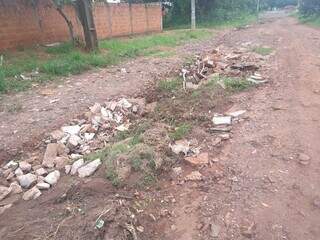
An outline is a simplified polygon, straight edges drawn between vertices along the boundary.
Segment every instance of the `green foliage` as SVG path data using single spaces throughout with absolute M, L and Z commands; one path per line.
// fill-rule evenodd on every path
M 158 85 L 159 90 L 165 92 L 169 92 L 171 93 L 177 91 L 177 90 L 182 89 L 182 80 L 179 78 L 172 78 L 174 79 L 169 79 L 161 80 Z
M 318 0 L 301 0 L 300 6 L 299 7 L 299 11 L 302 15 L 306 17 L 307 16 L 311 16 L 320 15 L 320 1 Z
M 174 47 L 187 41 L 201 39 L 211 35 L 210 31 L 202 29 L 197 31 L 183 30 L 170 31 L 152 35 L 135 37 L 127 39 L 114 39 L 101 41 L 101 52 L 87 53 L 75 48 L 69 42 L 61 45 L 47 48 L 34 48 L 21 51 L 22 52 L 8 53 L 4 54 L 4 62 L 2 67 L 0 67 L 0 93 L 4 93 L 24 90 L 30 87 L 34 83 L 40 83 L 53 79 L 57 76 L 64 76 L 72 74 L 78 74 L 89 69 L 96 67 L 105 67 L 109 65 L 119 63 L 122 59 L 131 58 L 141 55 L 148 55 L 148 50 L 153 49 L 152 54 L 162 53 L 161 47 Z M 20 80 L 20 74 L 28 74 L 38 69 L 40 74 L 30 80 Z
M 170 138 L 175 141 L 177 140 L 181 140 L 182 139 L 190 132 L 191 128 L 192 128 L 190 124 L 184 123 L 180 125 L 175 129 L 175 131 L 174 132 L 170 134 Z
M 227 90 L 232 91 L 239 92 L 237 91 L 242 91 L 248 88 L 252 85 L 251 83 L 244 79 L 237 78 L 225 77 L 224 77 L 219 80 L 222 80 Z
M 243 15 L 250 15 L 254 13 L 256 9 L 256 0 L 239 0 L 231 2 L 227 0 L 218 1 L 216 0 L 198 0 L 196 7 L 196 12 L 198 24 L 202 25 L 203 24 L 208 25 L 208 23 L 218 23 L 231 21 L 236 20 L 243 17 Z M 172 5 L 167 13 L 165 17 L 164 24 L 165 27 L 169 27 L 190 24 L 190 1 L 180 0 L 171 0 Z

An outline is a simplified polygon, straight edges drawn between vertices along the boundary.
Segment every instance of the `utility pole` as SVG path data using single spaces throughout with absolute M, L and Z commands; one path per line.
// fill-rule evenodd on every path
M 191 0 L 191 29 L 194 30 L 196 29 L 196 13 L 195 4 L 195 0 Z

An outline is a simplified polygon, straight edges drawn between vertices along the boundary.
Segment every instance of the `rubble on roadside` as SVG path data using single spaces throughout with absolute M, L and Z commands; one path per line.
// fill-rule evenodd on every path
M 37 199 L 41 194 L 43 190 L 48 190 L 54 185 L 58 183 L 62 173 L 79 176 L 81 178 L 89 177 L 103 164 L 99 158 L 89 162 L 84 162 L 84 155 L 88 154 L 105 146 L 105 143 L 118 132 L 129 130 L 131 116 L 137 116 L 144 111 L 144 102 L 140 99 L 134 99 L 130 101 L 125 98 L 109 101 L 103 104 L 96 103 L 85 113 L 81 119 L 77 119 L 66 125 L 50 133 L 48 138 L 45 139 L 46 149 L 41 162 L 15 161 L 11 161 L 0 168 L 0 178 L 4 178 L 9 184 L 11 183 L 10 187 L 0 186 L 0 201 L 12 194 L 19 194 L 23 192 L 22 197 L 25 200 Z
M 236 49 L 230 49 L 222 46 L 222 47 L 213 50 L 203 55 L 197 55 L 194 63 L 189 63 L 182 67 L 180 74 L 183 79 L 183 85 L 184 89 L 197 89 L 201 83 L 206 81 L 210 77 L 215 75 L 217 76 L 221 75 L 229 77 L 234 77 L 245 78 L 250 82 L 255 84 L 259 84 L 267 82 L 267 81 L 261 74 L 257 72 L 264 64 L 266 58 L 258 54 L 251 51 L 247 48 L 243 47 Z

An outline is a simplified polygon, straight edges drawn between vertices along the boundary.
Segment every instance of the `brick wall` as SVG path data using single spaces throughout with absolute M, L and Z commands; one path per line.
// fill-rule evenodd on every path
M 53 7 L 49 0 L 40 0 L 36 10 L 31 6 L 27 4 L 25 0 L 0 0 L 0 50 L 15 48 L 22 46 L 30 46 L 36 44 L 44 44 L 69 40 L 69 33 L 66 23 Z M 98 36 L 99 40 L 112 37 L 151 32 L 158 32 L 162 30 L 162 16 L 160 4 L 155 3 L 151 4 L 132 4 L 131 9 L 128 4 L 117 4 L 95 3 L 93 12 Z M 81 25 L 72 6 L 65 6 L 64 11 L 73 22 L 75 33 L 80 36 L 83 36 Z

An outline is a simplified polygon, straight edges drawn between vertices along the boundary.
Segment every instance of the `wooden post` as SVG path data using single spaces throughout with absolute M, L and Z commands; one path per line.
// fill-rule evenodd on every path
M 83 27 L 86 45 L 87 50 L 92 51 L 98 49 L 98 45 L 97 34 L 94 22 L 94 18 L 93 17 L 91 0 L 77 0 L 76 5 L 77 3 L 77 7 L 79 18 Z
M 191 28 L 192 30 L 196 29 L 196 17 L 195 4 L 195 0 L 191 0 Z

